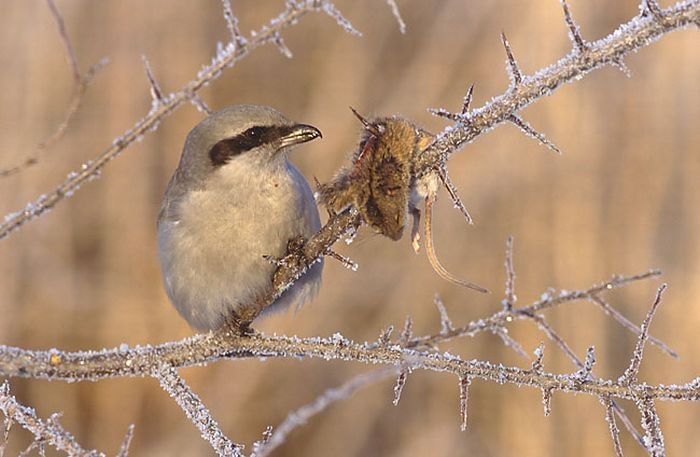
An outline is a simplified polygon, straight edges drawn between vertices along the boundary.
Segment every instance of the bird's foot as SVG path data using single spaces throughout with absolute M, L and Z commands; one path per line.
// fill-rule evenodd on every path
M 257 332 L 250 326 L 252 323 L 252 319 L 250 317 L 241 315 L 233 311 L 224 324 L 229 330 L 233 331 L 236 335 L 245 336 L 252 336 Z
M 277 258 L 271 255 L 264 255 L 263 258 L 272 264 L 278 267 L 293 267 L 303 264 L 304 258 L 304 247 L 307 239 L 300 235 L 289 239 L 286 252 L 284 256 L 280 258 Z

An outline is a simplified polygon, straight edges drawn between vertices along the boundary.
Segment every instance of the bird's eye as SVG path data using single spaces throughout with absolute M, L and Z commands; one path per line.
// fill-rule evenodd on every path
M 256 139 L 260 138 L 263 134 L 265 130 L 265 128 L 260 126 L 256 126 L 248 129 L 243 133 L 243 136 L 250 139 Z

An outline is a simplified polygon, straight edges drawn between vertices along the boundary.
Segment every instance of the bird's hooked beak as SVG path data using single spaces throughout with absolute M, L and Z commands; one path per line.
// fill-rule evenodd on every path
M 280 137 L 279 142 L 279 148 L 280 150 L 286 147 L 310 141 L 317 138 L 321 138 L 322 135 L 319 129 L 313 126 L 304 124 L 297 124 L 289 127 L 289 132 Z

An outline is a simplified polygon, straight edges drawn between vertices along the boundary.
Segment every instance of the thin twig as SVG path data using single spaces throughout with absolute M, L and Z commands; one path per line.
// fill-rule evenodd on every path
M 644 346 L 648 338 L 649 327 L 656 311 L 661 302 L 663 294 L 667 287 L 667 284 L 662 284 L 657 291 L 655 299 L 641 326 L 637 342 L 629 365 L 622 376 L 621 380 L 622 384 L 627 384 L 636 383 L 639 370 L 643 357 Z
M 388 378 L 396 374 L 396 368 L 389 367 L 361 374 L 354 377 L 340 386 L 327 390 L 313 401 L 290 413 L 273 431 L 266 441 L 253 447 L 252 457 L 265 457 L 285 442 L 290 433 L 295 429 L 307 423 L 309 419 L 325 410 L 336 402 L 347 399 L 360 389 Z
M 6 417 L 10 418 L 19 425 L 33 434 L 35 439 L 34 443 L 44 442 L 69 455 L 74 456 L 96 457 L 105 455 L 95 450 L 87 450 L 82 447 L 71 434 L 62 427 L 58 421 L 57 416 L 53 416 L 47 420 L 43 420 L 38 417 L 33 409 L 22 405 L 9 393 L 9 384 L 7 381 L 0 386 L 0 410 Z
M 67 32 L 63 18 L 53 0 L 45 0 L 57 27 L 65 51 L 66 59 L 69 65 L 74 83 L 73 93 L 67 109 L 62 120 L 53 132 L 45 139 L 39 143 L 35 150 L 18 164 L 0 170 L 0 178 L 8 177 L 18 173 L 38 163 L 42 153 L 65 135 L 67 128 L 81 106 L 84 95 L 98 72 L 108 63 L 108 59 L 104 58 L 89 68 L 84 75 L 80 73 L 76 55 Z
M 505 298 L 503 302 L 504 310 L 510 312 L 516 304 L 517 298 L 515 294 L 515 280 L 516 278 L 513 261 L 513 237 L 512 235 L 507 238 L 505 260 L 506 277 L 505 286 Z
M 633 384 L 624 386 L 610 380 L 599 379 L 580 385 L 573 386 L 569 376 L 544 372 L 539 374 L 524 369 L 476 360 L 465 361 L 454 355 L 417 351 L 395 345 L 387 347 L 355 343 L 337 334 L 329 338 L 304 338 L 283 336 L 241 335 L 238 331 L 224 328 L 213 332 L 185 339 L 179 342 L 126 350 L 114 349 L 86 352 L 32 351 L 0 345 L 0 376 L 72 381 L 91 380 L 150 374 L 155 367 L 165 363 L 174 368 L 201 365 L 226 357 L 318 358 L 397 366 L 408 362 L 415 369 L 449 372 L 459 376 L 469 376 L 489 381 L 569 392 L 574 391 L 597 396 L 606 395 L 622 399 L 634 399 L 643 394 L 655 400 L 700 401 L 700 382 L 696 380 L 684 384 L 662 385 Z
M 468 413 L 468 409 L 469 387 L 471 383 L 471 377 L 461 377 L 459 380 L 459 387 L 460 409 L 460 431 L 466 431 L 467 427 Z
M 199 430 L 201 435 L 220 456 L 238 456 L 243 457 L 242 446 L 232 442 L 221 430 L 219 426 L 201 400 L 191 389 L 179 375 L 176 370 L 163 362 L 152 371 L 152 375 L 157 378 L 161 386 L 176 402 L 182 409 L 190 420 Z
M 121 444 L 118 452 L 117 457 L 127 457 L 129 452 L 129 448 L 133 437 L 135 427 L 132 423 L 127 429 L 127 431 Z
M 623 457 L 623 453 L 621 444 L 619 436 L 619 429 L 616 423 L 615 418 L 613 407 L 613 403 L 609 398 L 605 398 L 603 402 L 606 410 L 605 418 L 608 425 L 612 440 L 616 456 L 619 457 Z
M 501 38 L 503 46 L 504 46 L 507 58 L 507 66 L 508 72 L 511 82 L 510 88 L 514 89 L 522 83 L 523 75 L 517 63 L 510 45 L 503 31 L 501 34 Z
M 2 440 L 0 443 L 0 457 L 4 457 L 4 453 L 6 448 L 6 446 L 9 440 L 9 435 L 13 422 L 11 418 L 6 415 L 3 419 L 3 425 Z
M 400 33 L 405 35 L 406 31 L 406 24 L 401 16 L 400 11 L 396 2 L 396 0 L 386 0 L 388 5 L 391 9 L 392 13 L 396 20 L 399 26 Z
M 627 329 L 637 335 L 641 334 L 641 329 L 608 303 L 597 295 L 590 295 L 589 300 L 603 310 L 605 314 L 610 316 Z M 673 358 L 679 358 L 679 354 L 659 339 L 649 335 L 648 338 L 648 342 L 656 346 Z
M 436 140 L 419 158 L 415 168 L 418 176 L 429 172 L 442 163 L 452 154 L 484 133 L 507 121 L 510 116 L 519 112 L 527 106 L 545 96 L 550 95 L 565 83 L 580 79 L 587 74 L 646 46 L 667 33 L 693 25 L 700 24 L 700 0 L 687 0 L 677 3 L 671 7 L 663 10 L 663 21 L 648 17 L 638 16 L 623 24 L 614 32 L 602 39 L 588 43 L 589 50 L 584 54 L 574 50 L 553 64 L 530 75 L 524 75 L 522 82 L 515 88 L 510 88 L 501 95 L 494 98 L 482 107 L 471 111 L 469 123 L 457 123 L 448 127 L 437 136 Z
M 508 118 L 508 121 L 512 123 L 518 127 L 524 134 L 531 138 L 535 139 L 548 148 L 557 154 L 561 155 L 562 153 L 560 149 L 553 143 L 542 133 L 538 131 L 527 122 L 519 116 L 513 115 Z
M 60 37 L 66 52 L 66 58 L 71 69 L 73 78 L 76 84 L 79 84 L 82 78 L 78 65 L 75 52 L 68 35 L 62 15 L 56 6 L 53 0 L 46 0 L 47 4 L 58 29 Z
M 647 451 L 651 457 L 661 457 L 665 456 L 665 446 L 663 434 L 660 425 L 660 419 L 656 410 L 653 398 L 649 396 L 644 396 L 637 401 L 637 405 L 640 411 L 642 428 L 645 430 L 644 442 L 646 443 Z
M 568 4 L 567 0 L 561 0 L 561 2 L 565 18 L 565 22 L 569 29 L 569 36 L 573 43 L 576 49 L 580 52 L 585 52 L 588 48 L 586 43 L 584 39 L 582 38 L 579 27 L 574 20 L 571 14 Z

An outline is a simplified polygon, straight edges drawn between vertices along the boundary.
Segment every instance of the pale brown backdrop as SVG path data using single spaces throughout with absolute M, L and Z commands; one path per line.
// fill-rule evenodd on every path
M 415 256 L 407 239 L 395 243 L 364 232 L 353 246 L 338 248 L 361 264 L 356 274 L 329 259 L 320 297 L 299 312 L 275 316 L 256 325 L 265 332 L 325 336 L 337 332 L 359 341 L 374 339 L 386 324 L 400 325 L 409 313 L 418 332 L 435 332 L 440 324 L 431 299 L 439 291 L 457 324 L 495 311 L 502 297 L 504 241 L 509 234 L 515 235 L 518 298 L 524 303 L 537 298 L 546 287 L 583 288 L 617 273 L 634 273 L 658 266 L 671 286 L 651 331 L 681 353 L 681 361 L 674 360 L 649 347 L 640 376 L 651 383 L 680 383 L 700 374 L 700 130 L 700 37 L 696 29 L 673 33 L 628 59 L 632 80 L 611 67 L 598 71 L 528 108 L 523 115 L 565 151 L 560 158 L 506 125 L 480 138 L 450 161 L 450 172 L 477 223 L 469 228 L 443 195 L 435 217 L 437 250 L 450 269 L 495 291 L 485 297 L 440 281 L 423 256 Z M 570 47 L 558 0 L 508 0 L 399 1 L 409 32 L 403 36 L 384 1 L 338 1 L 338 6 L 365 35 L 361 39 L 346 34 L 327 16 L 313 15 L 284 34 L 295 58 L 287 60 L 273 46 L 257 50 L 201 94 L 214 109 L 242 102 L 273 105 L 294 119 L 319 126 L 325 137 L 291 155 L 309 178 L 329 179 L 355 141 L 359 127 L 347 106 L 372 114 L 402 114 L 436 132 L 445 124 L 425 112 L 428 107 L 458 108 L 467 85 L 476 82 L 475 106 L 504 91 L 507 81 L 498 33 L 505 31 L 525 72 L 531 72 L 560 58 Z M 176 165 L 185 134 L 203 116 L 187 105 L 106 168 L 102 176 L 51 212 L 0 243 L 0 344 L 34 348 L 86 349 L 170 341 L 193 334 L 164 296 L 155 251 L 155 220 L 166 181 Z M 330 409 L 293 434 L 277 455 L 343 456 L 476 455 L 483 456 L 612 455 L 602 406 L 593 397 L 554 395 L 552 416 L 543 417 L 539 391 L 474 382 L 471 389 L 468 432 L 459 433 L 458 384 L 452 376 L 418 372 L 409 377 L 400 405 L 391 406 L 393 382 L 378 383 Z M 0 182 L 1 214 L 19 209 L 94 156 L 149 109 L 150 101 L 140 55 L 147 55 L 165 92 L 176 89 L 193 76 L 227 34 L 219 2 L 174 0 L 58 0 L 82 70 L 106 55 L 112 62 L 97 77 L 67 134 L 34 168 Z M 129 423 L 136 423 L 132 455 L 207 455 L 210 449 L 173 401 L 150 379 L 120 379 L 78 384 L 13 379 L 12 388 L 22 402 L 36 407 L 41 415 L 64 411 L 62 422 L 85 445 L 114 453 Z M 58 125 L 70 99 L 71 79 L 57 31 L 43 0 L 2 0 L 0 8 L 0 166 L 20 160 Z M 293 409 L 368 367 L 314 360 L 248 360 L 182 370 L 230 438 L 249 445 Z M 550 321 L 581 356 L 589 345 L 597 346 L 597 374 L 615 379 L 625 367 L 636 339 L 590 305 L 583 303 L 550 312 Z M 663 403 L 659 405 L 669 455 L 698 455 L 699 405 Z M 572 9 L 587 39 L 602 37 L 639 11 L 635 1 L 572 1 Z M 447 346 L 466 357 L 527 366 L 495 336 L 483 335 Z M 636 323 L 642 321 L 660 281 L 651 281 L 614 293 L 609 299 Z M 256 28 L 283 8 L 282 1 L 233 1 L 243 32 Z M 522 324 L 512 330 L 529 351 L 545 338 L 530 325 Z M 545 367 L 561 373 L 574 369 L 550 344 Z M 9 455 L 28 443 L 28 435 L 13 433 Z M 641 455 L 641 449 L 623 432 L 626 455 Z

